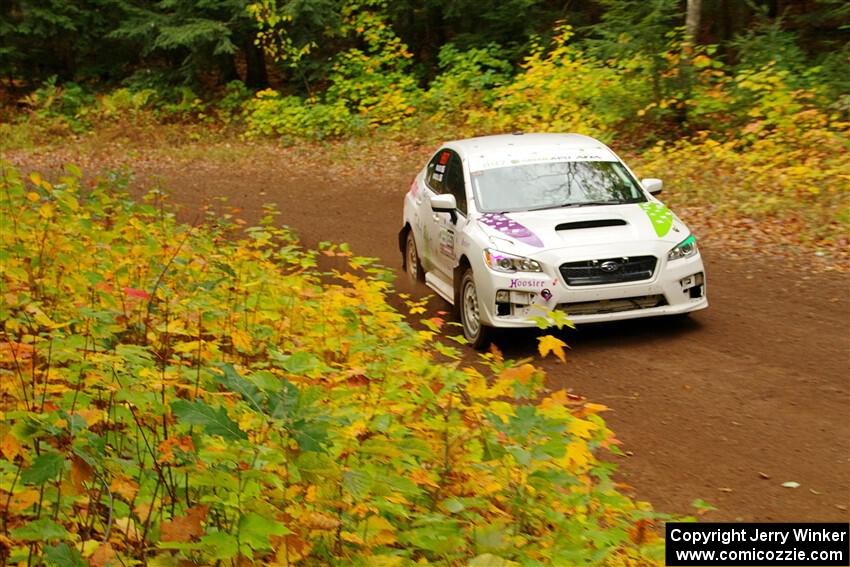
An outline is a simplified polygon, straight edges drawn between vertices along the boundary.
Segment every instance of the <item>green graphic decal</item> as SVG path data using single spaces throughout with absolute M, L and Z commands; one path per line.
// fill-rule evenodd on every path
M 667 234 L 671 229 L 673 221 L 673 217 L 672 213 L 666 206 L 653 202 L 647 202 L 639 204 L 646 213 L 652 223 L 657 235 L 661 237 Z

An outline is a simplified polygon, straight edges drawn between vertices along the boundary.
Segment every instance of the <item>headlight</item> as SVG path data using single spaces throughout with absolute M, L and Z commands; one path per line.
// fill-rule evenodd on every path
M 691 235 L 670 250 L 667 257 L 668 261 L 691 257 L 697 254 L 697 245 L 694 236 Z
M 484 255 L 485 263 L 492 269 L 497 271 L 510 273 L 517 272 L 542 272 L 542 267 L 538 262 L 524 257 L 509 254 L 491 249 L 484 249 Z

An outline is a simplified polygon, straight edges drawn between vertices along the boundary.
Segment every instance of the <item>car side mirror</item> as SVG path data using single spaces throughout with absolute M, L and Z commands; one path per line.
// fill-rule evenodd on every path
M 646 178 L 641 180 L 641 184 L 646 191 L 653 195 L 659 194 L 662 192 L 663 182 L 661 179 L 653 178 Z
M 454 195 L 450 194 L 441 194 L 430 197 L 430 204 L 433 212 L 438 213 L 449 213 L 451 216 L 453 224 L 456 220 L 457 203 Z

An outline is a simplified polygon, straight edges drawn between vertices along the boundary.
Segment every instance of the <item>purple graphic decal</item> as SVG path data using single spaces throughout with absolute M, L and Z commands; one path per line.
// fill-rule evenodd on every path
M 500 213 L 485 213 L 480 218 L 481 222 L 508 236 L 532 246 L 539 247 L 543 247 L 543 244 L 538 237 L 523 225 Z
M 543 298 L 544 300 L 548 302 L 553 296 L 550 290 L 548 289 L 543 289 L 540 294 Z

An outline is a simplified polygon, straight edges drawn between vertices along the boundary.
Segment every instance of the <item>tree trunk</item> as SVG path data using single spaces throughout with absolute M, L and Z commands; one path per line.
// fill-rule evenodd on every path
M 247 87 L 253 89 L 262 89 L 268 87 L 268 77 L 264 52 L 262 48 L 254 44 L 253 40 L 249 39 L 246 43 L 244 50 L 246 63 L 246 77 L 245 82 Z
M 686 23 L 686 36 L 688 40 L 694 43 L 697 43 L 700 26 L 702 0 L 687 0 Z
M 231 55 L 223 55 L 219 61 L 219 70 L 221 81 L 224 84 L 234 80 L 239 80 L 239 75 L 236 66 L 235 58 Z

